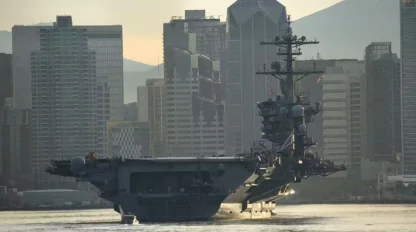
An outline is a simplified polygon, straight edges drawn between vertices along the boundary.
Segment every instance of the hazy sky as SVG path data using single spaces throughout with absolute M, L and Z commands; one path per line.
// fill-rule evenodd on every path
M 124 47 L 124 57 L 145 63 L 152 64 L 156 64 L 159 56 L 162 63 L 162 24 L 169 21 L 172 16 L 184 16 L 184 9 L 206 9 L 207 15 L 221 16 L 222 21 L 226 19 L 226 8 L 236 0 L 70 0 L 0 0 L 0 22 L 0 30 L 11 30 L 12 25 L 26 25 L 35 24 L 41 22 L 54 22 L 56 15 L 72 15 L 74 24 L 79 25 L 92 25 L 115 24 L 123 25 Z M 341 1 L 342 0 L 279 0 L 282 4 L 286 5 L 288 13 L 295 19 L 308 15 Z

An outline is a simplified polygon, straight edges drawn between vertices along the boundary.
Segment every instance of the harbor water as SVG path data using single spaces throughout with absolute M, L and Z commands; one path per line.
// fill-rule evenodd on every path
M 201 231 L 205 232 L 232 231 L 249 231 L 256 232 L 265 231 L 328 232 L 355 232 L 360 231 L 371 232 L 407 232 L 416 231 L 416 205 L 291 205 L 289 206 L 278 206 L 275 211 L 277 215 L 271 219 L 261 220 L 215 220 L 200 222 L 176 223 L 149 223 L 131 226 L 119 224 L 120 216 L 110 209 L 69 211 L 36 211 L 0 212 L 0 232 L 7 231 L 58 231 L 62 232 L 81 231 L 112 231 L 116 230 L 150 232 L 196 232 Z

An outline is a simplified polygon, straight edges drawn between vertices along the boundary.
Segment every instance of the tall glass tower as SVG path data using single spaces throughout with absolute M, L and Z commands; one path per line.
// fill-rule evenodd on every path
M 228 8 L 227 15 L 227 29 L 226 44 L 228 52 L 225 83 L 225 132 L 226 148 L 227 154 L 232 154 L 238 152 L 248 151 L 252 145 L 253 141 L 261 139 L 261 117 L 259 117 L 256 103 L 272 98 L 276 97 L 280 90 L 278 82 L 274 77 L 256 76 L 256 71 L 264 70 L 264 64 L 270 64 L 277 59 L 277 50 L 266 46 L 261 46 L 260 42 L 285 34 L 287 16 L 285 7 L 275 0 L 238 0 Z
M 82 29 L 72 26 L 72 16 L 58 16 L 57 21 L 53 27 L 40 29 L 40 50 L 31 53 L 32 105 L 32 141 L 33 155 L 32 159 L 35 182 L 38 188 L 72 188 L 72 179 L 56 179 L 43 171 L 51 159 L 70 158 L 88 153 L 92 151 L 103 155 L 105 147 L 105 122 L 108 118 L 109 112 L 109 88 L 107 84 L 98 81 L 96 67 L 96 53 L 88 48 L 88 40 L 86 29 Z
M 400 20 L 401 28 L 401 54 L 402 58 L 401 67 L 401 84 L 402 130 L 402 140 L 403 172 L 405 176 L 412 175 L 416 176 L 416 118 L 415 114 L 416 108 L 415 101 L 416 103 L 416 47 L 416 0 L 400 0 L 401 8 Z

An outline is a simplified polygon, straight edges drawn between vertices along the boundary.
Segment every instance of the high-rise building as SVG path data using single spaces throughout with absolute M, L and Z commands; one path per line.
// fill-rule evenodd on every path
M 95 52 L 96 61 L 96 75 L 98 79 L 105 82 L 109 86 L 110 96 L 110 120 L 115 121 L 123 121 L 123 109 L 124 105 L 123 92 L 123 63 L 122 26 L 118 25 L 104 26 L 85 26 L 74 26 L 72 27 L 84 30 L 85 36 L 88 37 L 88 49 Z M 31 109 L 32 105 L 31 82 L 31 52 L 39 50 L 41 45 L 40 41 L 41 39 L 40 34 L 41 29 L 53 28 L 50 26 L 14 26 L 12 29 L 13 69 L 14 83 L 14 92 L 19 93 L 14 98 L 15 102 L 14 104 L 17 109 Z
M 152 120 L 151 116 L 150 118 L 149 115 L 149 105 L 153 103 L 150 102 L 149 95 L 148 86 L 138 86 L 137 89 L 137 100 L 138 108 L 137 106 L 138 114 L 137 112 L 138 117 L 138 121 L 143 122 L 147 122 Z
M 365 153 L 370 161 L 384 161 L 388 162 L 396 160 L 396 153 L 401 153 L 401 119 L 400 115 L 401 111 L 400 100 L 400 63 L 396 54 L 391 53 L 391 42 L 375 42 L 367 46 L 365 52 L 365 62 L 366 74 L 363 92 L 366 100 L 365 117 L 365 123 L 363 125 L 365 128 L 364 138 L 366 140 Z
M 164 123 L 164 104 L 165 90 L 164 79 L 146 79 L 146 86 L 139 86 L 137 89 L 138 113 L 138 120 L 141 122 L 148 122 L 150 123 L 153 148 L 153 154 L 156 156 L 162 156 L 167 154 L 165 150 L 166 146 L 165 142 Z
M 225 43 L 225 35 L 223 29 L 224 25 L 219 18 L 210 17 L 206 17 L 205 10 L 185 10 L 185 19 L 180 19 L 180 21 L 186 21 L 188 25 L 188 32 L 195 33 L 197 38 L 196 45 L 196 53 L 208 56 L 216 60 L 220 60 Z M 175 23 L 176 19 L 171 22 Z
M 295 92 L 302 95 L 306 97 L 306 101 L 313 104 L 315 102 L 323 102 L 323 86 L 322 77 L 326 75 L 326 70 L 334 70 L 330 67 L 335 67 L 341 63 L 351 62 L 355 62 L 358 60 L 350 59 L 330 59 L 326 60 L 322 59 L 312 59 L 310 60 L 299 60 L 294 62 L 294 66 L 296 70 L 311 70 L 315 69 L 324 71 L 324 75 L 320 74 L 311 74 L 306 77 L 295 83 Z M 322 154 L 323 149 L 324 145 L 323 124 L 323 112 L 314 117 L 314 123 L 308 125 L 308 132 L 317 144 L 316 146 L 316 150 L 318 154 Z M 350 83 L 354 89 L 358 87 L 353 85 L 359 80 L 354 81 L 352 80 L 358 76 L 353 76 Z M 354 93 L 354 98 L 357 97 Z
M 6 98 L 11 97 L 12 97 L 13 93 L 13 86 L 12 65 L 12 56 L 13 55 L 9 54 L 0 53 L 0 111 L 4 106 L 4 105 Z
M 346 91 L 347 97 L 346 96 L 347 104 L 347 117 L 348 139 L 349 166 L 348 172 L 348 176 L 357 179 L 361 179 L 361 166 L 364 155 L 363 150 L 365 140 L 363 140 L 363 115 L 362 115 L 364 108 L 365 104 L 363 103 L 365 99 L 362 93 L 362 88 L 365 78 L 364 74 L 361 75 L 349 76 L 348 79 Z
M 339 164 L 341 164 L 348 161 L 348 140 L 347 115 L 347 107 L 346 103 L 348 77 L 343 74 L 342 67 L 328 67 L 323 80 L 322 79 L 323 89 L 323 133 L 324 137 L 323 152 L 325 158 L 330 159 Z
M 105 141 L 106 123 L 109 119 L 109 87 L 104 80 L 97 78 L 96 59 L 96 53 L 88 48 L 87 29 L 72 27 L 72 16 L 57 16 L 57 20 L 53 27 L 40 29 L 40 50 L 31 52 L 32 112 L 33 169 L 37 187 L 60 187 L 65 186 L 65 180 L 48 175 L 43 171 L 50 159 L 67 158 L 87 154 L 92 151 L 100 155 L 105 154 Z
M 13 89 L 13 86 L 12 81 L 13 83 L 12 74 L 12 65 L 11 60 L 12 56 L 13 55 L 9 54 L 0 53 L 0 115 L 3 114 L 3 110 L 5 105 L 5 99 L 12 96 Z M 0 133 L 0 181 L 5 176 L 5 172 L 2 172 L 3 168 L 3 166 L 1 163 L 5 164 L 4 163 L 2 156 L 3 155 L 3 157 L 9 154 L 3 154 L 2 155 L 3 150 L 1 145 L 2 141 L 9 141 L 9 133 L 6 133 L 2 138 L 2 134 Z M 0 126 L 4 124 L 2 120 L 3 117 L 0 116 Z
M 19 26 L 21 25 L 12 27 L 12 48 L 13 88 L 13 92 L 17 94 L 13 97 L 14 102 L 13 104 L 16 109 L 31 109 L 32 105 L 31 72 L 31 53 L 40 49 L 40 30 L 43 28 L 51 28 L 48 26 Z
M 211 27 L 204 24 L 217 23 L 214 27 L 219 29 L 221 25 L 218 19 L 204 19 L 201 12 L 192 13 L 188 11 L 186 19 L 176 19 L 164 24 L 163 33 L 166 94 L 164 114 L 166 139 L 169 151 L 172 155 L 189 156 L 211 156 L 224 149 L 223 107 L 224 109 L 223 92 L 221 87 L 220 70 L 220 61 L 213 58 L 220 53 L 221 46 L 217 46 L 216 40 L 206 39 L 205 33 L 193 32 L 200 28 Z
M 147 157 L 151 156 L 151 137 L 150 122 L 139 122 L 107 122 L 107 140 L 109 141 L 107 145 L 108 153 L 110 157 L 137 158 L 143 157 Z
M 30 116 L 30 110 L 13 109 L 13 106 L 6 106 L 1 110 L 0 121 L 0 171 L 1 169 L 0 178 L 0 185 L 3 185 L 20 189 L 27 189 L 31 187 L 32 180 L 31 163 L 31 139 Z
M 12 156 L 10 149 L 10 144 L 11 138 L 10 129 L 6 126 L 11 122 L 4 116 L 6 111 L 6 99 L 11 99 L 13 90 L 12 67 L 12 55 L 8 54 L 0 53 L 0 185 L 9 185 L 9 181 L 7 181 L 12 179 L 11 175 L 12 167 L 10 164 L 10 160 Z
M 415 38 L 416 28 L 414 25 L 416 24 L 416 0 L 400 0 L 400 6 L 401 44 L 401 89 L 402 135 L 402 150 L 403 174 L 407 176 L 411 175 L 416 176 L 416 138 L 415 134 L 416 128 L 416 119 L 415 115 L 416 109 L 416 55 L 415 51 L 416 47 L 416 42 Z
M 125 104 L 124 107 L 124 114 L 123 121 L 138 121 L 138 106 L 137 102 L 131 102 L 133 103 Z
M 247 151 L 251 148 L 253 141 L 261 139 L 261 117 L 258 116 L 258 110 L 256 104 L 269 98 L 274 98 L 281 92 L 278 81 L 272 77 L 256 76 L 256 71 L 263 70 L 263 66 L 277 60 L 277 48 L 261 46 L 259 42 L 273 40 L 277 36 L 285 35 L 287 15 L 285 7 L 275 0 L 238 0 L 228 8 L 227 15 L 227 27 L 226 44 L 228 51 L 226 59 L 227 64 L 226 71 L 225 97 L 226 101 L 225 112 L 225 131 L 226 151 L 230 154 Z
M 350 88 L 355 86 L 350 83 L 355 83 L 364 73 L 364 62 L 353 60 L 351 61 L 342 61 L 336 62 L 335 67 L 328 67 L 322 80 L 323 90 L 323 133 L 324 137 L 323 146 L 323 153 L 325 158 L 332 160 L 338 164 L 346 163 L 351 164 L 351 150 L 350 146 L 351 130 L 350 123 L 357 120 L 356 115 L 350 116 L 356 111 L 349 108 L 355 106 L 350 103 L 359 103 L 351 100 L 361 97 L 349 94 L 353 89 Z
M 306 77 L 295 83 L 295 90 L 297 94 L 301 94 L 306 97 L 305 101 L 308 101 L 313 104 L 315 102 L 322 102 L 323 100 L 322 82 L 320 82 L 320 78 L 321 74 L 311 74 Z M 323 113 L 314 116 L 314 122 L 308 125 L 308 133 L 313 139 L 317 143 L 316 150 L 319 154 L 322 153 L 323 145 Z M 295 70 L 312 70 L 314 67 L 318 70 L 324 71 L 329 67 L 334 67 L 337 60 L 317 60 L 299 60 L 294 62 L 294 66 Z
M 110 121 L 122 121 L 124 116 L 123 111 L 124 107 L 123 74 L 123 48 L 122 25 L 112 25 L 110 26 L 76 26 L 77 28 L 86 29 L 86 35 L 88 38 L 88 47 L 90 50 L 95 52 L 96 60 L 96 75 L 98 79 L 106 82 L 109 87 L 110 105 Z

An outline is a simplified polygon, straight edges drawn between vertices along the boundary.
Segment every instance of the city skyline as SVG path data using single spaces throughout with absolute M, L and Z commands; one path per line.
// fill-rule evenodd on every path
M 36 4 L 32 3 L 22 2 L 24 0 L 8 1 L 4 10 L 0 9 L 0 14 L 4 16 L 0 22 L 0 30 L 5 30 L 10 31 L 14 25 L 29 25 L 54 21 L 55 15 L 71 15 L 74 19 L 74 25 L 102 25 L 106 24 L 123 26 L 123 34 L 124 54 L 125 58 L 134 60 L 147 64 L 155 65 L 162 62 L 162 24 L 169 21 L 172 16 L 183 16 L 184 9 L 206 9 L 207 15 L 217 17 L 222 14 L 221 20 L 225 21 L 227 7 L 231 5 L 236 0 L 223 0 L 201 1 L 179 0 L 172 1 L 156 0 L 146 3 L 144 7 L 139 6 L 144 3 L 129 0 L 124 2 L 124 5 L 114 2 L 108 2 L 104 3 L 100 2 L 98 11 L 82 10 L 87 9 L 96 8 L 98 1 L 92 0 L 87 3 L 76 0 L 70 2 L 43 0 L 37 1 Z M 340 0 L 310 0 L 306 2 L 303 0 L 280 0 L 279 2 L 286 6 L 288 12 L 295 20 L 314 13 L 342 1 Z M 163 1 L 165 7 L 159 8 Z M 28 7 L 20 8 L 21 4 Z M 117 12 L 126 12 L 122 14 L 117 14 Z M 145 19 L 147 23 L 142 24 L 142 23 Z M 31 10 L 26 12 L 26 8 Z M 79 8 L 80 4 L 84 7 Z

